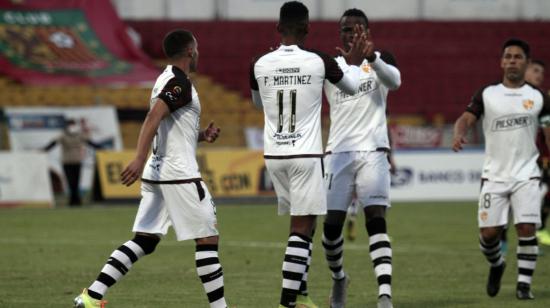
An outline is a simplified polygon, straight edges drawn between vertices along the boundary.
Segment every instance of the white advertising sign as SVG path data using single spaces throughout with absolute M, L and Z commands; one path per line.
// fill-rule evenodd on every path
M 394 155 L 398 171 L 392 177 L 392 185 L 390 195 L 391 201 L 474 201 L 478 199 L 479 193 L 482 167 L 485 153 L 481 150 L 467 150 L 455 153 L 448 149 L 440 150 L 397 151 Z
M 99 107 L 70 107 L 66 108 L 44 107 L 33 108 L 29 107 L 8 107 L 4 109 L 8 122 L 10 149 L 15 152 L 35 151 L 40 150 L 62 134 L 64 124 L 66 119 L 72 119 L 81 125 L 81 129 L 86 129 L 89 133 L 89 139 L 96 143 L 100 143 L 105 149 L 122 150 L 122 140 L 115 107 L 110 106 L 103 106 Z M 91 188 L 95 163 L 95 152 L 93 148 L 86 147 L 82 164 L 80 183 L 80 189 L 85 192 Z M 49 168 L 55 172 L 63 179 L 64 175 L 61 162 L 61 148 L 58 143 L 49 153 Z
M 0 207 L 13 206 L 21 204 L 34 203 L 53 205 L 53 196 L 50 179 L 48 172 L 48 156 L 43 153 L 17 153 L 2 151 L 0 154 Z

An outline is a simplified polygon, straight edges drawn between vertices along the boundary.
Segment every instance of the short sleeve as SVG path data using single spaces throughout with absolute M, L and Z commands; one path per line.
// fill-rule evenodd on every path
M 543 106 L 541 111 L 539 115 L 539 122 L 542 127 L 550 127 L 550 96 L 542 92 L 541 93 L 543 97 Z
M 343 72 L 334 58 L 328 55 L 321 52 L 315 52 L 322 58 L 325 68 L 325 79 L 334 84 L 338 82 L 343 78 L 344 74 Z
M 159 98 L 166 103 L 172 113 L 173 112 L 183 106 L 191 102 L 192 98 L 192 84 L 188 79 L 178 78 L 175 77 L 169 80 L 161 91 L 157 98 Z
M 479 118 L 481 117 L 484 111 L 483 94 L 485 87 L 476 92 L 472 98 L 466 109 L 466 111 L 471 113 L 475 115 L 478 119 Z
M 397 68 L 398 67 L 394 56 L 389 52 L 387 51 L 381 51 L 380 55 L 380 59 L 384 61 L 385 63 L 393 66 Z
M 259 89 L 259 87 L 255 76 L 254 69 L 257 59 L 253 59 L 253 60 L 250 65 L 249 72 L 249 79 L 250 89 L 258 91 Z

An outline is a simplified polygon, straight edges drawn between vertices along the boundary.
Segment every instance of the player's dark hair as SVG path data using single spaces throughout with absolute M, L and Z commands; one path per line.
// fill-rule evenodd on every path
M 178 29 L 170 32 L 164 37 L 163 44 L 163 51 L 167 58 L 172 59 L 181 57 L 189 46 L 191 44 L 195 41 L 193 35 L 190 31 L 183 29 Z
M 300 2 L 296 1 L 291 1 L 283 4 L 280 10 L 279 20 L 278 27 L 280 32 L 284 35 L 305 36 L 308 31 L 309 13 L 307 7 Z
M 546 68 L 545 62 L 539 59 L 532 59 L 531 62 L 532 64 L 536 64 L 542 66 L 544 68 Z
M 368 18 L 365 13 L 361 10 L 360 9 L 352 8 L 353 9 L 349 9 L 344 12 L 339 21 L 340 23 L 344 17 L 356 17 L 363 18 L 365 23 L 365 27 L 367 28 L 369 27 L 369 23 Z
M 508 47 L 512 46 L 516 46 L 522 49 L 527 59 L 531 58 L 530 57 L 530 47 L 528 43 L 520 39 L 515 38 L 511 38 L 506 41 L 503 45 L 501 52 L 504 53 L 504 50 Z

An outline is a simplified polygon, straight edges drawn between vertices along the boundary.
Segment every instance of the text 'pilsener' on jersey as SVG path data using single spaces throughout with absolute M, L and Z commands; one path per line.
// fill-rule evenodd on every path
M 250 84 L 254 101 L 261 99 L 264 111 L 264 154 L 266 158 L 273 156 L 322 156 L 321 113 L 323 83 L 325 79 L 338 86 L 348 93 L 352 94 L 356 93 L 359 85 L 359 67 L 353 66 L 345 75 L 333 58 L 321 52 L 305 49 L 296 45 L 286 46 L 282 44 L 279 48 L 260 57 L 252 63 L 250 71 Z
M 508 88 L 499 82 L 481 88 L 473 97 L 466 110 L 472 113 L 478 118 L 483 117 L 482 125 L 485 138 L 485 150 L 486 154 L 483 168 L 482 177 L 492 181 L 522 181 L 540 177 L 540 172 L 536 162 L 538 155 L 535 139 L 540 120 L 546 121 L 550 115 L 550 103 L 548 96 L 528 83 L 518 88 Z
M 153 142 L 153 153 L 146 163 L 143 175 L 143 179 L 151 181 L 173 181 L 193 179 L 201 177 L 196 159 L 196 151 L 198 140 L 201 106 L 196 90 L 185 73 L 175 66 L 168 65 L 161 75 L 156 80 L 151 96 L 150 107 L 159 99 L 168 106 L 171 113 L 161 121 Z

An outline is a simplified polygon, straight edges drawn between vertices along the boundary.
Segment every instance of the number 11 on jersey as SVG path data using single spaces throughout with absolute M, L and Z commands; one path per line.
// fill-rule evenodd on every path
M 291 112 L 290 119 L 289 132 L 292 133 L 295 131 L 296 121 L 296 101 L 297 91 L 298 90 L 294 89 L 290 91 Z M 277 132 L 282 133 L 284 120 L 283 113 L 284 108 L 283 106 L 283 102 L 284 90 L 277 90 L 277 99 L 279 112 L 278 115 L 278 127 Z

